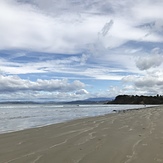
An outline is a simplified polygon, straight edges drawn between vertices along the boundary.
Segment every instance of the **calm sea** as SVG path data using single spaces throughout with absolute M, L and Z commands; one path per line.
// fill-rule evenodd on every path
M 128 109 L 141 108 L 145 106 L 141 105 L 65 105 L 43 104 L 0 104 L 0 133 L 3 133 L 15 131 L 31 128 L 34 128 L 40 126 L 45 126 L 50 124 L 54 124 L 71 120 L 76 119 L 87 117 L 91 117 L 108 114 L 113 112 L 113 110 L 124 110 Z

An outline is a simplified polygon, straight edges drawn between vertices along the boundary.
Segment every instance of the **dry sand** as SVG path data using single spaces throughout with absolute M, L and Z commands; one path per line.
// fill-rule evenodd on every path
M 83 119 L 49 126 L 5 134 L 0 134 L 0 163 L 159 163 L 163 162 L 163 106 L 159 106 L 159 107 L 128 111 L 109 115 Z

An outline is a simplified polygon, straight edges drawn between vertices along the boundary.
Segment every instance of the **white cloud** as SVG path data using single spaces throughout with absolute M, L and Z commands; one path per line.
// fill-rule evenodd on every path
M 139 57 L 139 58 L 136 62 L 137 67 L 141 70 L 147 70 L 151 68 L 155 68 L 160 66 L 162 64 L 163 60 L 163 56 L 158 54 L 154 54 L 152 55 L 141 57 Z
M 80 78 L 86 78 L 93 79 L 91 78 L 102 80 L 120 80 L 123 76 L 122 74 L 118 74 L 118 73 L 122 73 L 125 71 L 119 68 L 112 68 L 106 67 L 102 65 L 102 60 L 100 66 L 92 65 L 88 63 L 86 68 L 85 63 L 87 59 L 87 55 L 83 55 L 80 57 L 68 57 L 68 58 L 52 60 L 42 61 L 36 63 L 32 62 L 26 63 L 20 63 L 10 62 L 4 59 L 0 59 L 0 70 L 2 74 L 9 74 L 9 75 L 13 74 L 17 75 L 35 73 L 39 74 L 42 73 L 44 74 L 49 73 L 62 73 L 62 78 L 64 78 L 64 74 L 68 74 L 71 76 L 77 76 Z M 99 60 L 98 64 L 101 61 Z
M 132 89 L 129 89 L 133 92 L 135 91 L 136 94 L 142 94 L 151 95 L 162 94 L 163 88 L 163 71 L 161 70 L 156 71 L 158 70 L 154 71 L 151 71 L 147 72 L 147 74 L 143 76 L 127 76 L 123 78 L 123 80 L 126 84 L 129 83 L 131 83 L 128 85 L 132 86 Z
M 72 79 L 80 78 L 85 79 L 108 80 L 115 80 L 120 81 L 123 77 L 123 81 L 130 81 L 130 85 L 125 85 L 121 88 L 113 86 L 111 90 L 113 94 L 125 92 L 139 92 L 144 93 L 162 90 L 162 75 L 155 72 L 150 79 L 148 74 L 150 70 L 157 70 L 162 67 L 162 53 L 160 49 L 156 49 L 157 45 L 161 45 L 163 41 L 163 19 L 162 0 L 156 0 L 154 4 L 152 0 L 138 0 L 134 1 L 130 0 L 117 1 L 113 0 L 83 0 L 82 2 L 78 0 L 74 1 L 70 0 L 20 0 L 0 0 L 0 50 L 10 50 L 17 49 L 23 51 L 9 56 L 11 58 L 3 57 L 0 58 L 0 68 L 1 74 L 14 75 L 22 75 L 37 74 L 37 79 L 41 73 L 47 75 L 50 73 L 56 74 L 50 78 L 64 78 L 64 75 Z M 45 80 L 39 79 L 36 81 L 24 80 L 18 77 L 1 75 L 1 83 L 4 87 L 0 87 L 1 91 L 13 91 L 17 97 L 22 93 L 25 98 L 23 91 L 27 91 L 31 98 L 35 96 L 40 98 L 45 96 L 45 91 L 47 97 L 52 97 L 79 98 L 80 94 L 88 95 L 84 88 L 84 84 L 79 81 L 70 82 L 63 80 Z M 36 61 L 30 61 L 30 57 L 25 62 L 18 61 L 14 57 L 26 58 L 27 54 L 24 51 L 49 52 L 53 55 L 60 54 L 61 58 L 57 57 L 52 59 L 45 53 L 45 58 Z M 62 54 L 73 54 L 77 56 L 63 58 Z M 124 78 L 129 74 L 138 74 L 134 76 Z M 149 55 L 150 48 L 155 48 Z M 152 84 L 157 89 L 152 88 Z M 35 91 L 34 95 L 30 92 Z M 159 77 L 159 80 L 155 79 Z
M 112 48 L 117 47 L 130 40 L 150 42 L 162 42 L 163 40 L 162 36 L 158 35 L 157 31 L 153 31 L 148 37 L 144 37 L 150 31 L 142 28 L 138 28 L 138 26 L 148 22 L 155 21 L 155 19 L 159 19 L 162 14 L 161 1 L 153 6 L 153 2 L 149 0 L 144 2 L 136 3 L 140 1 L 138 0 L 132 4 L 130 0 L 126 0 L 122 2 L 108 1 L 101 2 L 101 0 L 86 1 L 82 2 L 66 1 L 65 0 L 59 1 L 53 0 L 41 1 L 35 0 L 34 2 L 30 1 L 26 1 L 26 3 L 14 0 L 1 0 L 0 11 L 0 40 L 1 42 L 0 49 L 6 49 L 10 48 L 19 49 L 28 49 L 36 51 L 41 51 L 61 53 L 74 53 L 81 52 L 85 49 L 87 49 L 87 44 L 91 44 L 97 42 L 98 34 L 110 20 L 109 27 L 104 32 L 104 37 L 100 40 L 103 44 L 105 48 Z M 141 12 L 141 16 L 137 15 Z
M 85 95 L 90 93 L 86 90 L 84 89 L 83 89 L 79 90 L 76 92 L 76 95 Z
M 22 79 L 17 76 L 6 76 L 0 75 L 0 90 L 1 94 L 2 94 L 6 92 L 11 92 L 28 91 L 35 91 L 52 92 L 71 92 L 75 91 L 80 90 L 85 87 L 85 84 L 81 82 L 78 80 L 76 80 L 71 83 L 67 82 L 69 81 L 65 79 L 61 80 L 55 80 L 53 79 L 49 80 L 45 80 L 39 79 L 36 81 L 24 80 Z
M 69 82 L 67 79 L 57 80 L 59 79 L 54 80 L 54 79 L 49 80 L 45 80 L 39 79 L 35 81 L 33 81 L 22 79 L 17 76 L 8 76 L 0 75 L 0 88 L 1 100 L 5 100 L 9 101 L 14 100 L 40 100 L 65 101 L 77 100 L 84 99 L 88 97 L 89 93 L 86 89 L 83 89 L 87 86 L 85 84 L 78 80 L 74 80 L 73 82 Z
M 56 17 L 57 16 L 53 16 L 46 15 L 42 13 L 31 5 L 21 4 L 17 3 L 14 1 L 6 1 L 2 0 L 0 8 L 0 28 L 1 42 L 0 49 L 6 49 L 10 48 L 17 49 L 28 49 L 36 51 L 41 51 L 61 53 L 75 53 L 80 51 L 83 46 L 88 43 L 92 42 L 95 38 L 100 27 L 105 21 L 104 19 L 99 17 L 101 16 L 89 17 L 81 22 L 77 21 L 81 19 L 80 16 L 77 16 L 77 20 L 74 20 L 74 15 L 70 14 L 71 15 L 67 14 Z
M 103 36 L 102 37 L 106 36 L 109 31 L 113 25 L 114 23 L 113 19 L 112 21 L 111 19 L 109 22 L 105 24 L 101 31 L 100 33 L 99 31 L 99 35 Z
M 134 3 L 137 4 L 133 6 L 133 13 L 136 15 L 134 15 L 137 19 L 145 21 L 144 20 L 150 21 L 156 19 L 162 18 L 163 16 L 162 17 L 163 12 L 162 8 L 163 2 L 160 0 L 155 1 L 155 2 L 154 4 L 152 0 L 148 0 L 142 1 L 138 0 L 140 1 L 136 1 L 141 3 Z

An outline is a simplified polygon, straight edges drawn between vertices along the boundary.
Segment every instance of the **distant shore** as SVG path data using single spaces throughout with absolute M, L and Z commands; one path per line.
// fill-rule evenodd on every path
M 163 119 L 163 106 L 158 106 L 156 107 L 141 109 L 137 109 L 118 112 L 117 114 L 111 114 L 103 116 L 81 119 L 63 123 L 42 127 L 15 132 L 12 133 L 0 134 L 0 142 L 1 146 L 0 151 L 0 162 L 3 163 L 52 163 L 119 163 L 152 163 L 163 162 L 163 157 L 162 153 L 163 145 L 163 133 L 162 129 Z
M 142 96 L 134 95 L 119 95 L 117 96 L 116 96 L 114 100 L 106 102 L 108 103 L 106 104 L 138 104 L 153 105 L 158 105 L 163 104 L 163 96 L 159 95 L 153 96 L 146 96 L 140 95 Z

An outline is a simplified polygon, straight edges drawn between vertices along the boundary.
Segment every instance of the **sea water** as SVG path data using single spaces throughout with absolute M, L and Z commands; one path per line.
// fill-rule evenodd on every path
M 143 105 L 66 105 L 44 104 L 0 104 L 0 133 L 4 133 L 16 131 L 30 128 L 34 128 L 36 127 L 49 125 L 76 119 L 87 117 L 91 117 L 108 114 L 113 112 L 115 110 L 122 110 L 140 108 L 146 107 Z

